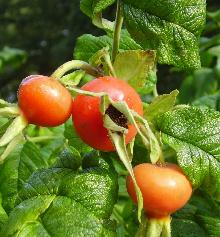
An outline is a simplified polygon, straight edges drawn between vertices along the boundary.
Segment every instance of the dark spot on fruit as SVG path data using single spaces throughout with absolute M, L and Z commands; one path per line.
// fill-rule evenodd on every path
M 105 113 L 113 120 L 111 121 L 114 121 L 117 125 L 125 128 L 128 129 L 128 121 L 124 114 L 117 110 L 114 106 L 110 105 L 107 109 Z

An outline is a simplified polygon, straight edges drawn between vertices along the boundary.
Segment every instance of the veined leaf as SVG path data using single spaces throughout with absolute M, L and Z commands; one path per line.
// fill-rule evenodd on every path
M 41 170 L 33 174 L 25 184 L 19 195 L 21 202 L 11 213 L 8 222 L 0 235 L 5 237 L 12 236 L 20 236 L 24 233 L 29 236 L 41 236 L 46 237 L 51 236 L 55 237 L 70 236 L 86 236 L 91 237 L 95 236 L 100 237 L 104 236 L 111 237 L 115 236 L 115 226 L 114 222 L 110 220 L 110 216 L 117 197 L 117 175 L 112 167 L 111 163 L 107 162 L 100 158 L 97 166 L 80 171 L 73 170 L 69 156 L 66 163 L 63 155 L 62 160 L 66 165 L 60 168 L 56 167 Z M 74 157 L 72 160 L 75 165 Z M 67 164 L 71 165 L 68 169 Z
M 218 200 L 220 200 L 220 113 L 212 110 L 204 110 L 194 107 L 190 107 L 186 108 L 178 109 L 166 113 L 160 116 L 157 120 L 157 126 L 161 132 L 163 141 L 171 146 L 177 153 L 178 164 L 181 166 L 185 173 L 190 179 L 195 188 L 200 186 L 212 195 Z
M 107 46 L 108 46 L 111 52 L 112 48 L 112 37 L 106 35 L 97 37 L 89 34 L 85 34 L 85 35 L 80 36 L 77 40 L 74 52 L 74 56 L 76 59 L 85 61 L 89 62 L 89 59 L 96 53 Z M 122 31 L 122 33 L 120 41 L 120 50 L 131 50 L 142 49 L 141 46 L 136 43 L 130 36 L 127 31 Z
M 188 0 L 179 1 L 161 0 L 156 2 L 152 0 L 147 1 L 143 0 L 138 1 L 128 0 L 123 0 L 123 12 L 127 28 L 132 37 L 145 49 L 150 49 L 157 50 L 157 53 L 160 63 L 171 64 L 181 68 L 200 68 L 200 60 L 198 42 L 206 17 L 206 0 L 193 0 L 189 2 Z

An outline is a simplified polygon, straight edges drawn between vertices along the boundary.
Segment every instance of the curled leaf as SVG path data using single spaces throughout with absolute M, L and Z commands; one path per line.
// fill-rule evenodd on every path
M 138 185 L 135 178 L 131 163 L 131 159 L 128 154 L 125 142 L 125 137 L 124 135 L 109 131 L 109 134 L 113 143 L 114 144 L 120 159 L 125 166 L 131 176 L 132 180 L 133 180 L 137 196 L 138 204 L 138 219 L 140 223 L 141 221 L 141 215 L 143 207 L 143 199 L 142 194 Z

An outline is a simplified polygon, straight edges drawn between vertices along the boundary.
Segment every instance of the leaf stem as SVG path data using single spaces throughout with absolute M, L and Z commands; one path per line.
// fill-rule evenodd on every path
M 119 49 L 120 39 L 121 30 L 123 23 L 123 17 L 121 13 L 121 4 L 120 0 L 117 0 L 117 6 L 116 15 L 114 31 L 113 39 L 112 56 L 112 62 L 114 62 Z
M 93 67 L 89 64 L 83 61 L 77 60 L 74 60 L 67 62 L 62 65 L 58 68 L 56 70 L 51 76 L 52 78 L 59 79 L 66 73 L 71 70 L 81 69 L 86 72 L 86 73 L 91 75 L 95 77 L 102 76 L 102 73 L 97 69 Z

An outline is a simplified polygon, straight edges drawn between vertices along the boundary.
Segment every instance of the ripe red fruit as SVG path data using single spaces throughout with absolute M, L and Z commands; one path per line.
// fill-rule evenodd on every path
M 85 143 L 96 149 L 106 151 L 111 151 L 115 150 L 115 149 L 109 137 L 107 129 L 103 127 L 103 119 L 99 109 L 100 103 L 100 97 L 95 97 L 83 95 L 79 95 L 74 99 L 72 111 L 72 116 L 75 128 L 78 134 Z M 137 112 L 138 114 L 143 115 L 143 109 L 141 100 L 139 96 L 135 90 L 128 84 L 124 81 L 113 77 L 105 76 L 93 80 L 84 85 L 81 89 L 86 91 L 97 92 L 105 92 L 109 95 L 112 100 L 117 101 L 124 101 L 128 104 L 129 108 Z M 126 136 L 126 143 L 129 143 L 135 136 L 137 132 L 135 127 L 129 123 L 128 128 L 128 133 Z
M 72 97 L 68 90 L 56 80 L 52 78 L 46 76 L 38 75 L 33 75 L 24 79 L 21 84 L 18 91 L 18 103 L 21 110 L 24 116 L 30 124 L 34 124 L 40 126 L 51 127 L 60 125 L 66 121 L 70 117 L 71 113 L 72 103 Z
M 144 209 L 146 212 L 148 217 L 153 218 L 160 218 L 168 216 L 184 206 L 190 198 L 192 193 L 192 187 L 190 183 L 186 177 L 178 166 L 173 164 L 165 164 L 165 166 L 161 166 L 150 164 L 145 163 L 136 166 L 133 170 L 138 185 L 142 193 L 143 199 Z M 127 179 L 127 190 L 130 196 L 136 204 L 137 202 L 136 194 L 133 182 L 130 176 Z

